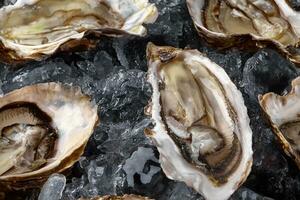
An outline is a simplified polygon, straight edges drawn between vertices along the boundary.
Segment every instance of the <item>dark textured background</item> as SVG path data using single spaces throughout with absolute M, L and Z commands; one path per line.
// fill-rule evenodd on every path
M 12 65 L 0 64 L 0 94 L 28 85 L 41 82 L 56 81 L 80 86 L 84 92 L 92 96 L 93 100 L 99 105 L 99 112 L 101 123 L 94 133 L 89 142 L 84 155 L 67 177 L 67 183 L 62 199 L 75 199 L 81 196 L 88 197 L 97 195 L 134 193 L 148 196 L 161 200 L 188 200 L 203 199 L 198 194 L 184 184 L 168 180 L 162 171 L 158 162 L 158 153 L 149 140 L 143 135 L 143 129 L 151 124 L 151 120 L 144 116 L 143 109 L 151 95 L 151 88 L 147 83 L 145 77 L 147 69 L 145 54 L 146 44 L 151 41 L 159 45 L 170 45 L 182 48 L 186 47 L 195 48 L 206 54 L 210 58 L 224 68 L 234 82 L 243 94 L 250 118 L 253 132 L 253 140 L 254 160 L 252 171 L 244 185 L 230 199 L 248 199 L 246 200 L 265 199 L 292 200 L 300 199 L 300 174 L 295 164 L 281 150 L 272 132 L 262 116 L 257 100 L 257 95 L 272 91 L 281 94 L 289 90 L 290 81 L 300 74 L 298 69 L 291 63 L 273 50 L 267 48 L 256 51 L 240 50 L 233 48 L 223 51 L 208 46 L 196 33 L 186 7 L 184 0 L 151 0 L 157 3 L 160 15 L 156 23 L 148 26 L 148 36 L 144 38 L 133 37 L 119 38 L 102 37 L 96 49 L 84 52 L 63 53 L 55 55 L 41 62 L 31 62 L 20 66 L 19 70 L 11 70 Z M 35 190 L 26 193 L 27 199 L 34 199 L 39 192 Z M 1 6 L 15 1 L 0 0 Z M 298 0 L 294 0 L 296 7 L 300 5 Z

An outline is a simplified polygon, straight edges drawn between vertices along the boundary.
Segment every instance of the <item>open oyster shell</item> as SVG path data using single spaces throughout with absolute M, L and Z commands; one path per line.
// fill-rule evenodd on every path
M 226 0 L 222 1 L 218 0 L 187 0 L 187 3 L 190 14 L 199 33 L 202 37 L 206 38 L 208 42 L 213 43 L 221 47 L 227 47 L 238 44 L 241 46 L 247 47 L 255 45 L 258 47 L 269 45 L 275 46 L 292 61 L 299 64 L 300 62 L 300 49 L 298 48 L 300 40 L 300 13 L 292 8 L 289 4 L 287 0 Z
M 0 55 L 7 61 L 13 60 L 38 59 L 43 55 L 49 55 L 53 53 L 63 45 L 62 49 L 67 49 L 75 47 L 79 45 L 88 45 L 88 40 L 81 40 L 87 35 L 92 33 L 97 35 L 100 34 L 114 36 L 128 34 L 142 36 L 146 34 L 146 30 L 142 23 L 151 23 L 155 21 L 157 17 L 157 10 L 154 4 L 150 4 L 147 0 L 76 0 L 19 0 L 13 5 L 7 6 L 0 9 Z
M 39 187 L 52 173 L 61 172 L 70 167 L 77 161 L 83 152 L 86 144 L 96 125 L 98 120 L 97 111 L 97 106 L 90 102 L 90 98 L 82 93 L 79 88 L 55 83 L 44 83 L 30 86 L 13 91 L 0 98 L 0 163 L 0 190 L 23 189 L 33 187 Z
M 170 179 L 184 182 L 208 199 L 214 200 L 227 199 L 246 179 L 251 169 L 252 163 L 252 132 L 249 126 L 249 120 L 242 96 L 223 69 L 196 50 L 184 50 L 171 47 L 159 47 L 150 43 L 147 48 L 148 66 L 148 80 L 153 89 L 152 101 L 145 111 L 151 115 L 154 122 L 154 128 L 145 130 L 146 135 L 150 136 L 160 153 L 160 162 L 163 170 Z
M 90 199 L 86 199 L 82 198 L 78 200 L 151 200 L 151 199 L 137 195 L 126 195 L 120 196 L 110 195 L 106 195 L 108 196 L 96 197 Z
M 295 161 L 299 169 L 300 169 L 300 115 L 300 76 L 292 81 L 292 89 L 289 94 L 282 96 L 272 93 L 268 93 L 262 96 L 259 96 L 260 105 L 267 117 L 271 125 L 273 130 L 281 144 L 284 151 L 288 155 Z

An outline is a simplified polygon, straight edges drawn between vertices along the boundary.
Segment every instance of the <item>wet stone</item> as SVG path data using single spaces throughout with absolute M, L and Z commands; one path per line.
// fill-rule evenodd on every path
M 212 51 L 205 49 L 204 51 L 210 59 L 222 67 L 223 67 L 226 72 L 237 87 L 240 87 L 242 82 L 243 73 L 244 55 L 240 54 L 242 53 L 236 49 L 229 50 L 224 53 L 225 52 Z
M 236 193 L 233 195 L 232 196 L 230 199 L 231 200 L 237 199 L 242 200 L 274 200 L 271 198 L 262 196 L 256 193 L 249 189 L 243 187 L 239 189 L 238 189 Z
M 128 41 L 129 40 L 125 38 L 117 38 L 119 39 L 115 39 L 113 43 L 113 46 L 115 50 L 119 63 L 123 66 L 127 68 L 129 67 L 129 61 L 127 60 L 127 56 L 125 50 L 126 45 Z
M 179 182 L 170 182 L 165 190 L 163 194 L 162 194 L 156 199 L 158 200 L 162 200 L 166 199 L 173 200 L 205 200 L 202 196 L 195 191 L 184 184 L 185 183 Z
M 59 81 L 65 78 L 64 82 L 69 83 L 73 83 L 72 77 L 76 77 L 76 72 L 72 70 L 70 66 L 66 65 L 62 59 L 56 59 L 53 61 L 49 62 L 33 63 L 18 70 L 14 71 L 9 71 L 6 76 L 2 87 L 3 91 L 6 92 L 22 87 L 28 85 L 35 83 L 38 83 L 50 81 Z
M 108 53 L 104 51 L 99 51 L 101 52 L 97 52 L 93 60 L 93 61 L 86 60 L 84 61 L 77 61 L 75 65 L 84 73 L 86 73 L 90 76 L 96 79 L 99 79 L 104 78 L 114 70 L 116 68 L 114 68 L 112 59 Z
M 2 86 L 2 82 L 0 80 L 0 97 L 4 95 L 4 94 L 1 88 Z
M 245 90 L 245 92 L 252 101 L 257 101 L 258 94 L 263 94 L 269 92 L 281 93 L 284 89 L 290 85 L 291 80 L 298 76 L 299 74 L 292 63 L 283 58 L 283 57 L 273 50 L 269 49 L 264 49 L 258 51 L 254 56 L 247 60 L 244 67 L 243 72 L 243 83 Z
M 130 119 L 135 120 L 141 119 L 144 115 L 143 111 L 144 107 L 147 103 L 151 94 L 151 88 L 146 80 L 146 72 L 139 70 L 133 69 L 131 70 L 121 70 L 116 73 L 109 75 L 106 80 L 101 87 L 98 94 L 101 94 L 101 98 L 99 102 L 101 106 L 101 114 L 102 118 L 106 119 L 107 115 L 111 120 L 115 120 L 122 119 L 120 120 Z
M 4 0 L 3 3 L 4 1 L 3 6 L 11 5 L 13 4 L 18 0 Z
M 287 0 L 290 4 L 294 10 L 299 11 L 300 11 L 300 0 Z
M 112 45 L 114 49 L 114 52 L 118 61 L 121 66 L 125 67 L 125 69 L 140 69 L 144 71 L 147 71 L 147 64 L 145 50 L 146 52 L 146 46 L 148 42 L 148 38 L 135 38 L 134 41 L 132 36 L 128 37 L 120 38 L 115 38 L 113 39 L 113 43 Z M 145 53 L 140 53 L 143 52 Z

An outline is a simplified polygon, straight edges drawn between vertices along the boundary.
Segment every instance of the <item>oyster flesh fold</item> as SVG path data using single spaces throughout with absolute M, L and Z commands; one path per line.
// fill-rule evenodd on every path
M 77 161 L 84 150 L 85 146 L 95 127 L 98 121 L 97 106 L 91 102 L 89 97 L 81 93 L 80 88 L 54 83 L 43 83 L 30 86 L 27 86 L 9 93 L 0 98 L 0 190 L 22 189 L 32 187 L 39 187 L 52 173 L 61 172 L 70 167 Z
M 249 120 L 242 96 L 223 69 L 196 50 L 184 50 L 171 47 L 159 47 L 150 43 L 147 48 L 148 66 L 148 80 L 151 84 L 153 89 L 152 101 L 144 112 L 151 114 L 154 124 L 154 129 L 145 129 L 145 134 L 149 136 L 157 147 L 160 154 L 160 162 L 163 170 L 170 179 L 184 182 L 208 199 L 215 200 L 227 199 L 246 179 L 251 169 L 252 163 L 252 132 L 249 126 Z
M 262 109 L 266 115 L 270 123 L 273 130 L 282 146 L 282 147 L 286 154 L 290 156 L 296 163 L 300 170 L 300 107 L 300 76 L 292 81 L 292 89 L 289 94 L 282 96 L 272 93 L 268 93 L 264 95 L 260 95 L 259 98 L 260 105 Z
M 127 34 L 142 36 L 146 34 L 146 30 L 143 24 L 155 22 L 158 14 L 154 4 L 150 4 L 147 0 L 18 0 L 15 4 L 4 7 L 0 10 L 0 51 L 5 60 L 39 59 L 43 55 L 49 55 L 55 52 L 63 43 L 65 49 L 80 45 L 85 35 L 89 34 L 115 36 Z
M 210 42 L 222 47 L 228 47 L 237 44 L 247 47 L 254 44 L 258 47 L 262 47 L 266 45 L 271 45 L 275 46 L 292 61 L 300 64 L 300 50 L 298 47 L 300 43 L 300 12 L 293 9 L 290 5 L 287 0 L 210 0 L 187 0 L 188 9 L 196 27 L 200 35 L 205 38 Z

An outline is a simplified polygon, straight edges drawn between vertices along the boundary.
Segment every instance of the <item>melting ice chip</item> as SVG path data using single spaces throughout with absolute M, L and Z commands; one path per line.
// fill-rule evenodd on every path
M 52 175 L 51 175 L 42 188 L 42 189 L 39 195 L 38 200 L 50 200 L 48 199 L 55 200 L 60 200 L 62 196 L 62 193 L 65 187 L 66 183 L 66 178 L 64 175 L 60 174 L 54 174 Z

